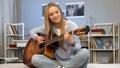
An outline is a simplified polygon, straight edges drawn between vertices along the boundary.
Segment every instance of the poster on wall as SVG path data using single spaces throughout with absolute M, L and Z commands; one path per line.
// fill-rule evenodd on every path
M 62 10 L 63 17 L 65 18 L 66 16 L 66 10 Z
M 78 2 L 76 3 L 66 3 L 66 17 L 69 18 L 77 18 L 75 17 L 79 18 L 77 17 L 81 18 L 84 18 L 84 2 Z
M 43 4 L 41 5 L 42 7 L 42 18 L 44 18 L 44 11 L 47 4 Z

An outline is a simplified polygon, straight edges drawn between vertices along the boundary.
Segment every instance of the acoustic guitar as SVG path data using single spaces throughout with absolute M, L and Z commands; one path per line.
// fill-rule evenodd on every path
M 29 67 L 32 68 L 37 68 L 31 63 L 31 59 L 34 54 L 42 54 L 50 58 L 54 58 L 54 54 L 53 54 L 56 49 L 58 48 L 58 43 L 59 45 L 58 41 L 64 38 L 62 37 L 65 35 L 59 35 L 61 36 L 57 36 L 51 39 L 45 40 L 46 41 L 42 44 L 37 44 L 37 41 L 33 40 L 35 39 L 30 38 L 28 41 L 24 50 L 23 59 L 23 63 Z M 87 33 L 91 30 L 90 29 L 88 25 L 87 26 L 81 27 L 73 31 L 68 32 L 71 34 L 80 35 L 84 35 L 89 34 Z M 40 33 L 41 34 L 37 34 L 41 36 L 45 36 L 45 35 Z

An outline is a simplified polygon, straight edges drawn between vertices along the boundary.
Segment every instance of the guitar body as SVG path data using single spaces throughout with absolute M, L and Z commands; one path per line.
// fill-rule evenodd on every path
M 50 58 L 54 58 L 54 52 L 58 47 L 59 43 L 57 41 L 55 42 L 50 45 L 45 46 L 44 50 L 45 48 L 44 52 L 44 55 Z
M 25 49 L 24 50 L 23 63 L 29 67 L 31 68 L 35 68 L 35 67 L 31 62 L 32 56 L 35 54 L 42 54 L 50 58 L 54 58 L 53 52 L 54 54 L 54 49 L 58 48 L 56 47 L 58 44 L 58 42 L 55 42 L 48 46 L 43 47 L 43 45 L 45 44 L 39 45 L 38 45 L 36 41 L 35 41 L 31 38 L 28 42 Z M 41 45 L 42 47 L 40 47 Z M 54 47 L 54 45 L 55 45 L 55 46 Z
M 43 54 L 44 53 L 44 49 L 42 48 L 43 49 L 39 49 L 39 45 L 35 42 L 37 41 L 35 41 L 31 38 L 28 42 L 24 50 L 23 63 L 31 68 L 36 68 L 32 65 L 31 60 L 31 59 L 34 54 Z

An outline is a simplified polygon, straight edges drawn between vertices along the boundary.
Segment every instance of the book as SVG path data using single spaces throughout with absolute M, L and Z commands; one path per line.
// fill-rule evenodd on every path
M 92 36 L 94 34 L 98 34 L 96 35 L 101 34 L 99 35 L 103 34 L 104 35 L 106 33 L 100 32 L 91 32 Z
M 97 63 L 97 56 L 96 52 L 93 51 L 93 63 Z
M 98 49 L 98 47 L 94 39 L 91 38 L 90 40 L 91 46 L 91 48 Z
M 17 32 L 14 26 L 12 25 L 10 25 L 11 28 L 14 35 L 18 34 L 17 33 Z
M 98 38 L 94 38 L 99 49 L 103 49 L 104 44 L 103 44 L 102 40 Z
M 113 25 L 112 23 L 109 34 L 112 35 L 113 35 Z M 116 29 L 115 28 L 115 30 L 116 30 Z
M 13 35 L 14 35 L 13 31 L 10 25 L 8 26 L 10 34 Z
M 17 48 L 17 44 L 15 43 L 9 43 L 9 47 L 12 48 Z
M 113 55 L 110 55 L 109 61 L 107 62 L 112 63 L 113 63 Z
M 14 30 L 16 35 L 20 33 L 17 31 L 17 27 L 15 26 L 13 26 Z
M 105 34 L 105 30 L 103 29 L 91 29 L 91 34 Z
M 103 29 L 91 29 L 91 32 L 105 32 L 105 30 Z

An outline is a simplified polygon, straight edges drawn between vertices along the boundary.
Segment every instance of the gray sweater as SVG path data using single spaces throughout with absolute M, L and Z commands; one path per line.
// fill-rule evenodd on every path
M 65 41 L 64 42 L 64 46 L 66 50 L 66 51 L 59 47 L 55 52 L 54 54 L 57 61 L 61 63 L 63 65 L 67 63 L 81 48 L 81 46 L 80 41 L 78 36 L 74 35 L 72 35 L 75 41 L 75 46 L 73 47 Z M 31 38 L 35 39 L 35 38 L 37 34 L 35 33 L 41 33 L 46 34 L 45 29 L 45 25 L 42 25 L 42 26 L 32 29 L 30 33 L 31 37 Z M 68 20 L 67 23 L 66 28 L 65 26 L 65 31 L 67 31 L 67 32 L 76 30 L 78 27 L 76 24 L 76 23 L 73 22 Z M 57 31 L 55 27 L 53 25 L 53 30 L 56 34 L 57 36 Z

